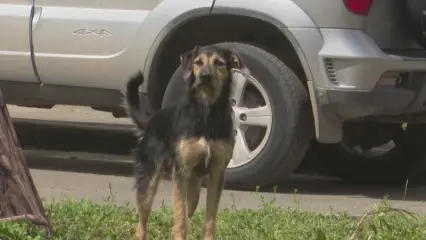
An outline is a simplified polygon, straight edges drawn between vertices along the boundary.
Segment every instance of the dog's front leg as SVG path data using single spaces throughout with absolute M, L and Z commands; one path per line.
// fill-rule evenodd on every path
M 216 220 L 218 208 L 222 192 L 224 180 L 224 172 L 225 168 L 220 164 L 214 164 L 214 159 L 211 168 L 207 188 L 207 198 L 204 228 L 204 240 L 211 240 L 215 239 L 216 225 Z
M 173 207 L 174 223 L 172 231 L 173 239 L 176 240 L 185 240 L 187 236 L 188 228 L 188 212 L 187 207 L 188 177 L 183 170 L 176 167 L 173 171 L 172 182 L 173 180 L 172 195 L 173 203 Z
M 188 218 L 191 218 L 194 214 L 197 208 L 200 196 L 201 186 L 202 182 L 200 177 L 196 175 L 197 174 L 193 172 L 190 177 L 188 181 L 187 197 L 188 205 Z

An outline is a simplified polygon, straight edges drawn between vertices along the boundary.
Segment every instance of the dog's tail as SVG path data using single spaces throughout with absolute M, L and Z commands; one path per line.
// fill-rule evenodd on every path
M 144 109 L 144 111 L 141 111 L 141 108 L 139 92 L 139 87 L 144 81 L 144 75 L 139 71 L 131 77 L 128 81 L 126 87 L 126 107 L 128 115 L 135 124 L 140 131 L 145 129 L 151 115 L 151 109 Z

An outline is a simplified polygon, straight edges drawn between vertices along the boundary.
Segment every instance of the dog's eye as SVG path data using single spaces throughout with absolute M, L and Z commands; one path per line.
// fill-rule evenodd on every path
M 194 64 L 198 66 L 202 66 L 203 64 L 203 62 L 199 59 L 195 61 L 194 60 Z
M 221 67 L 225 65 L 226 64 L 222 61 L 218 59 L 217 58 L 214 62 L 215 65 L 219 67 Z

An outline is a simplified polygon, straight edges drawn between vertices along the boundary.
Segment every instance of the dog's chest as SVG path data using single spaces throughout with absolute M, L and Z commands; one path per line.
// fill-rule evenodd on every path
M 233 149 L 234 145 L 232 140 L 207 140 L 203 137 L 195 139 L 191 139 L 191 144 L 185 143 L 189 147 L 192 154 L 194 154 L 191 158 L 196 161 L 193 170 L 199 175 L 204 175 L 208 173 L 211 168 L 217 168 L 224 169 L 228 165 L 230 160 L 232 157 Z
M 231 114 L 227 114 L 226 111 L 222 112 L 217 112 L 217 110 L 209 113 L 208 116 L 198 117 L 194 116 L 187 118 L 187 124 L 180 129 L 185 132 L 181 135 L 184 135 L 194 137 L 203 137 L 210 141 L 220 141 L 232 138 L 233 126 L 233 120 Z

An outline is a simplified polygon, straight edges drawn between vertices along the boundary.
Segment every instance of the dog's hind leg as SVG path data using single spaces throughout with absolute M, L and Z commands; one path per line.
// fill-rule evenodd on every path
M 191 218 L 195 212 L 199 202 L 201 187 L 201 178 L 194 173 L 192 173 L 188 181 L 187 199 L 188 203 L 188 217 Z
M 136 189 L 137 193 L 136 197 L 137 199 L 137 207 L 139 218 L 139 220 L 136 232 L 136 240 L 147 240 L 147 236 L 148 232 L 147 225 L 149 217 L 151 213 L 154 198 L 157 191 L 159 182 L 161 178 L 161 173 L 160 169 L 155 169 L 153 173 L 143 175 L 138 178 L 137 187 Z
M 173 185 L 172 188 L 173 210 L 174 219 L 174 223 L 172 231 L 173 239 L 176 240 L 185 240 L 187 236 L 188 228 L 188 206 L 187 202 L 188 186 L 189 175 L 185 170 L 175 167 L 173 170 L 172 181 Z

